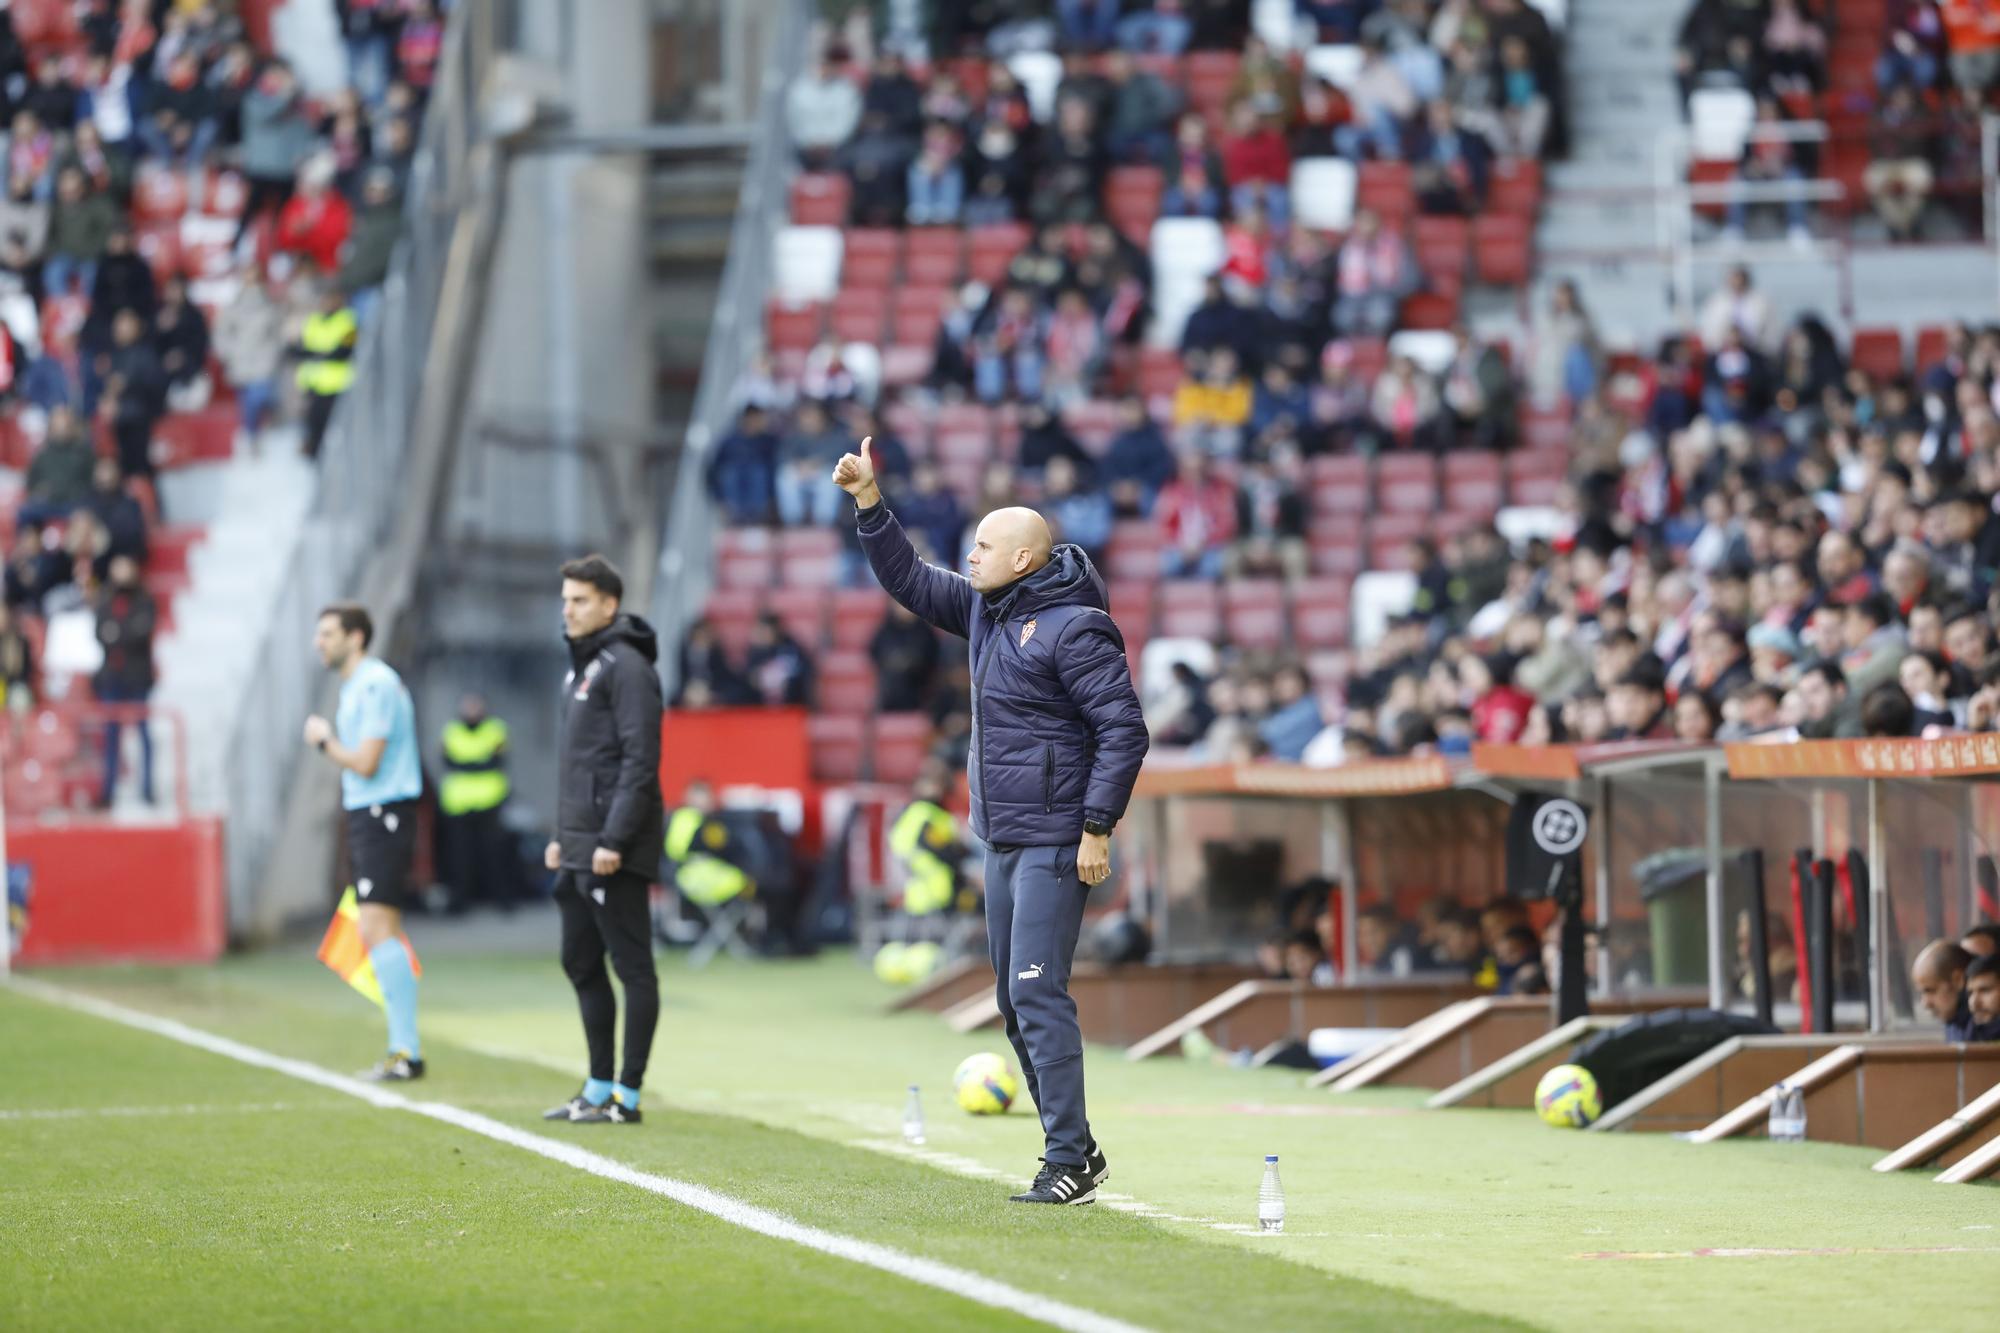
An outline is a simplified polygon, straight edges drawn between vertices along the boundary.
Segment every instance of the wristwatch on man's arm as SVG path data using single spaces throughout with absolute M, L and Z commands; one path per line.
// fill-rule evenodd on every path
M 1084 832 L 1093 836 L 1104 837 L 1109 837 L 1114 829 L 1114 824 L 1095 817 L 1086 817 L 1083 826 Z

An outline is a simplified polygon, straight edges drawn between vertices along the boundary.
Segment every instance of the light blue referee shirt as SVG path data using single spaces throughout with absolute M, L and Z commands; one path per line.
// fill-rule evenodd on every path
M 420 797 L 422 780 L 412 698 L 395 670 L 371 655 L 363 659 L 341 686 L 335 722 L 336 735 L 342 746 L 352 750 L 368 740 L 386 739 L 382 758 L 372 778 L 344 768 L 341 775 L 344 808 L 351 810 Z

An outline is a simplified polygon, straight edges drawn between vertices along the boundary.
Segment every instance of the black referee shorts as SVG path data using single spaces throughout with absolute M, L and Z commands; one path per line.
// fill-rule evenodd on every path
M 410 880 L 417 825 L 417 801 L 406 800 L 346 810 L 346 826 L 351 878 L 358 902 L 405 910 L 410 906 L 411 890 Z

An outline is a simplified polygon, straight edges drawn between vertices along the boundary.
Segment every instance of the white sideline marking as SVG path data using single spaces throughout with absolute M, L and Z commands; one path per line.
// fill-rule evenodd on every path
M 309 1109 L 298 1104 L 275 1102 L 271 1103 L 213 1104 L 191 1104 L 148 1106 L 121 1106 L 0 1109 L 0 1121 L 32 1121 L 95 1118 L 150 1118 L 192 1115 L 253 1114 Z
M 696 1184 L 634 1169 L 608 1157 L 444 1103 L 415 1101 L 387 1088 L 344 1076 L 307 1062 L 273 1054 L 199 1029 L 58 987 L 16 977 L 9 984 L 18 991 L 44 1001 L 167 1038 L 195 1048 L 350 1095 L 379 1108 L 404 1111 L 430 1118 L 600 1177 L 646 1190 L 735 1226 L 865 1266 L 993 1308 L 1013 1312 L 1071 1333 L 1145 1333 L 1139 1326 L 1019 1289 L 995 1279 L 883 1245 L 819 1229 Z

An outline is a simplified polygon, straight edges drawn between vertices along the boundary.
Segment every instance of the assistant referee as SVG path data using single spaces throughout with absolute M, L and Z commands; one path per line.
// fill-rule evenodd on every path
M 402 936 L 404 911 L 411 896 L 410 874 L 422 781 L 412 697 L 397 673 L 369 651 L 375 629 L 368 611 L 356 603 L 336 603 L 322 610 L 316 624 L 315 647 L 324 665 L 342 679 L 335 722 L 313 715 L 304 721 L 304 741 L 341 769 L 342 800 L 360 931 L 384 999 L 388 1025 L 388 1052 L 383 1060 L 360 1076 L 377 1081 L 404 1081 L 423 1077 L 425 1069 L 417 1027 L 417 977 Z

